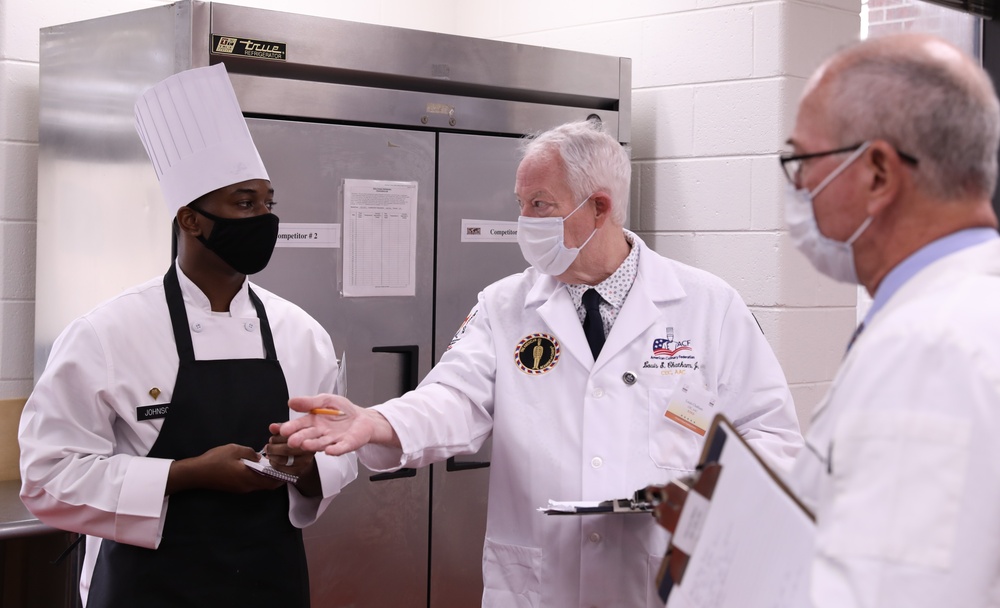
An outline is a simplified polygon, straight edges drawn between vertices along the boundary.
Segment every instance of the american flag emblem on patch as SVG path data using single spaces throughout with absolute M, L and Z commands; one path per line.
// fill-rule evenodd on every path
M 672 349 L 668 348 L 673 341 L 665 338 L 660 338 L 653 341 L 652 350 L 654 356 L 673 356 L 680 352 L 692 350 L 690 346 L 686 344 L 679 344 L 676 348 Z

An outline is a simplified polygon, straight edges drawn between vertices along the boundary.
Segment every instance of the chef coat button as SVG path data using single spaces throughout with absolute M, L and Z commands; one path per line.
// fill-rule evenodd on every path
M 602 537 L 601 536 L 598 532 L 592 532 L 589 536 L 589 540 L 593 543 L 597 543 L 601 541 Z
M 201 324 L 199 323 L 194 323 L 192 326 L 192 330 L 197 333 L 197 332 L 201 332 L 203 328 Z
M 592 467 L 596 469 L 601 467 L 603 465 L 603 461 L 602 458 L 598 457 L 594 457 L 591 462 Z
M 632 385 L 636 382 L 637 378 L 635 373 L 630 371 L 626 371 L 622 376 L 623 382 L 627 385 Z
M 246 331 L 250 332 L 254 331 L 256 325 L 252 322 L 246 322 L 244 326 L 245 326 Z
M 594 390 L 592 394 L 594 398 L 600 398 L 604 396 L 604 392 L 602 388 L 598 388 Z

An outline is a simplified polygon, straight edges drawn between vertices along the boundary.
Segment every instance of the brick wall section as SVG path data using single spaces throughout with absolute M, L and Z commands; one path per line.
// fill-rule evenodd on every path
M 978 27 L 978 19 L 962 12 L 920 0 L 867 0 L 868 20 L 868 37 L 877 37 L 902 31 L 932 33 L 942 36 L 974 56 L 978 56 L 979 52 L 975 33 Z

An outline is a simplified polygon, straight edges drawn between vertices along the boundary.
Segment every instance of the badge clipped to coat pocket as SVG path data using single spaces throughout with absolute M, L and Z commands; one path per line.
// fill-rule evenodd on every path
M 686 381 L 678 387 L 671 398 L 663 415 L 664 417 L 701 436 L 705 435 L 716 413 L 716 395 L 703 386 Z

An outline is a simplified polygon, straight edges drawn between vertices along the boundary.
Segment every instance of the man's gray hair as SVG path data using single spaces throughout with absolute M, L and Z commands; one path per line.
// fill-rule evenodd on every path
M 565 124 L 522 140 L 522 159 L 542 152 L 553 152 L 562 160 L 568 184 L 578 202 L 600 190 L 607 192 L 612 200 L 612 220 L 619 226 L 624 225 L 627 211 L 630 191 L 631 167 L 628 150 L 603 130 L 601 124 L 595 121 L 584 121 Z
M 830 130 L 844 147 L 869 140 L 882 139 L 895 146 L 897 150 L 917 158 L 919 164 L 914 174 L 917 186 L 929 195 L 944 200 L 966 197 L 992 197 L 997 181 L 997 155 L 1000 144 L 1000 106 L 988 75 L 977 67 L 971 78 L 945 61 L 930 59 L 922 53 L 912 53 L 883 47 L 875 40 L 860 44 L 846 53 L 826 84 L 829 88 L 826 106 Z

